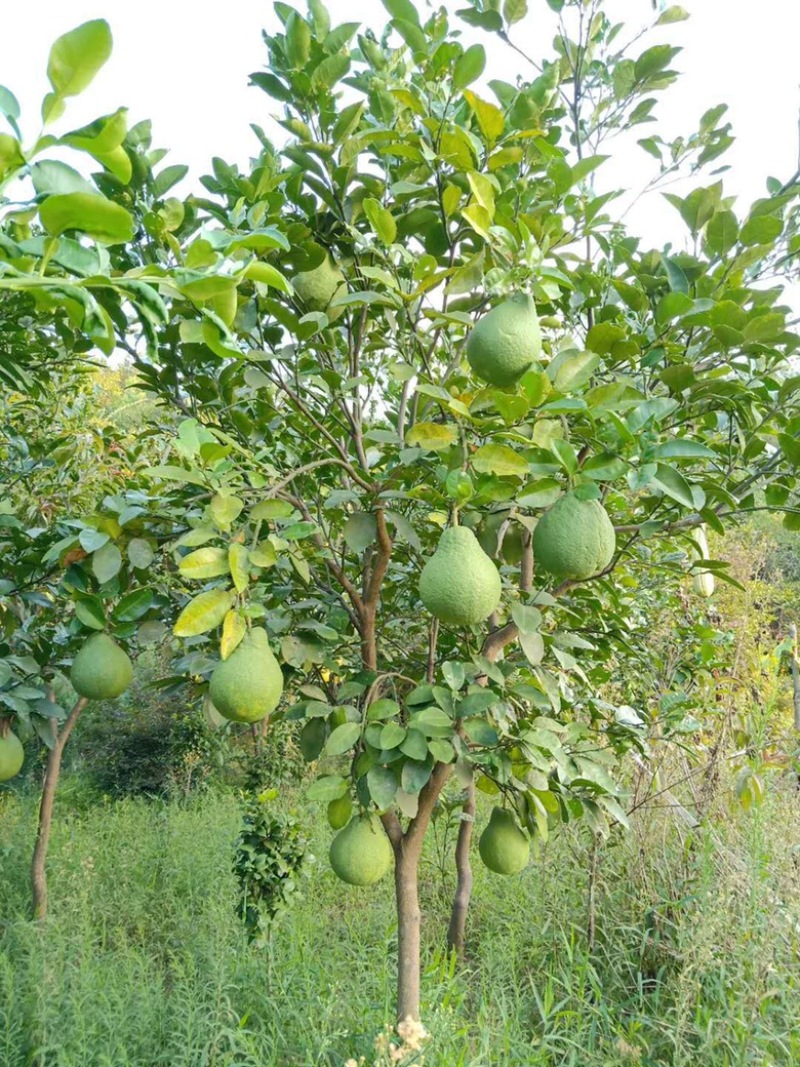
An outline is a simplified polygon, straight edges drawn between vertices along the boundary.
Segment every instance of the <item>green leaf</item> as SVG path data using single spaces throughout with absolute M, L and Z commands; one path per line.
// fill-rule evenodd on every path
M 414 4 L 409 0 L 382 0 L 384 6 L 393 19 L 398 19 L 409 22 L 420 27 L 420 16 Z
M 112 613 L 115 620 L 119 622 L 131 622 L 140 619 L 152 606 L 154 598 L 153 592 L 148 589 L 137 589 L 121 598 Z
M 162 465 L 158 466 L 146 468 L 143 473 L 157 480 L 161 480 L 174 481 L 202 486 L 206 485 L 205 481 L 199 472 L 191 470 L 175 465 Z
M 199 580 L 228 574 L 230 570 L 228 554 L 224 549 L 216 547 L 203 547 L 182 557 L 177 564 L 182 575 L 191 580 Z
M 403 765 L 401 772 L 401 786 L 404 791 L 413 795 L 418 794 L 430 779 L 434 764 L 434 760 L 428 760 L 424 762 L 420 762 L 413 760 L 408 760 Z
M 377 536 L 377 523 L 374 515 L 364 512 L 356 512 L 348 517 L 343 529 L 343 537 L 349 548 L 356 554 L 362 553 L 369 545 L 373 544 Z
M 369 722 L 379 721 L 393 717 L 399 714 L 400 708 L 396 701 L 386 698 L 382 698 L 370 704 L 367 714 L 367 718 Z
M 75 602 L 75 613 L 83 625 L 93 629 L 101 631 L 105 629 L 106 623 L 102 602 L 96 597 L 80 597 Z
M 542 636 L 537 632 L 532 633 L 521 633 L 519 639 L 520 645 L 529 663 L 533 666 L 538 666 L 542 661 L 544 654 L 544 644 Z
M 685 438 L 676 438 L 655 447 L 651 456 L 656 459 L 717 459 L 716 452 L 699 442 L 689 440 Z
M 499 739 L 497 730 L 484 719 L 479 717 L 473 717 L 462 720 L 463 728 L 468 738 L 476 744 L 485 747 L 492 747 L 496 745 Z
M 694 499 L 692 494 L 691 487 L 684 477 L 674 468 L 658 462 L 653 481 L 664 493 L 687 508 L 694 508 Z
M 92 568 L 96 578 L 101 585 L 117 575 L 122 565 L 122 556 L 116 545 L 108 543 L 93 553 L 92 558 Z
M 195 636 L 209 632 L 221 624 L 233 603 L 234 595 L 232 590 L 220 588 L 201 593 L 186 605 L 174 625 L 173 632 L 176 636 L 182 637 Z
M 299 13 L 293 10 L 286 21 L 286 30 L 285 49 L 287 58 L 291 67 L 297 70 L 302 69 L 308 61 L 310 55 L 311 39 L 311 30 L 308 24 Z
M 56 237 L 69 230 L 76 230 L 86 234 L 100 243 L 110 245 L 130 242 L 134 233 L 134 222 L 131 214 L 119 205 L 98 194 L 76 193 L 51 195 L 39 207 L 40 220 L 45 229 Z
M 733 248 L 737 241 L 739 233 L 738 221 L 735 214 L 729 210 L 721 210 L 716 213 L 709 222 L 706 229 L 706 243 L 710 251 L 723 257 Z
M 460 690 L 464 684 L 465 680 L 465 669 L 463 664 L 459 662 L 446 661 L 442 666 L 442 674 L 449 688 L 456 692 Z
M 600 355 L 590 351 L 585 351 L 565 360 L 559 367 L 555 377 L 554 386 L 557 391 L 564 393 L 580 389 L 589 382 L 593 373 L 600 363 Z
M 656 25 L 662 25 L 674 23 L 686 20 L 690 17 L 689 12 L 684 8 L 678 5 L 672 5 L 661 12 L 656 22 Z
M 665 268 L 670 288 L 673 291 L 688 294 L 689 290 L 689 284 L 685 274 L 678 264 L 668 256 L 662 255 L 662 262 Z
M 380 737 L 380 747 L 385 750 L 390 750 L 400 746 L 406 736 L 406 729 L 396 722 L 389 722 L 381 728 Z
M 476 44 L 469 47 L 457 60 L 454 68 L 452 82 L 454 91 L 463 90 L 480 76 L 485 68 L 486 58 L 485 50 L 482 45 Z
M 510 26 L 524 19 L 528 13 L 527 0 L 504 0 L 503 7 L 503 16 L 507 24 Z
M 400 746 L 402 752 L 410 758 L 418 760 L 422 760 L 426 759 L 429 748 L 429 743 L 420 731 L 413 729 L 406 730 L 405 738 Z
M 111 55 L 113 44 L 112 34 L 108 23 L 102 19 L 96 19 L 85 23 L 59 37 L 52 46 L 48 60 L 47 75 L 55 95 L 62 98 L 79 94 L 90 85 L 95 76 Z
M 252 521 L 260 521 L 267 520 L 282 519 L 290 517 L 294 512 L 293 506 L 286 501 L 274 499 L 268 499 L 254 506 L 249 512 L 249 516 Z
M 509 446 L 498 444 L 487 444 L 478 448 L 471 458 L 471 464 L 476 471 L 483 473 L 524 478 L 531 472 L 527 461 Z
M 527 484 L 516 495 L 517 503 L 526 508 L 535 509 L 545 508 L 556 501 L 562 492 L 562 485 L 556 478 L 543 478 Z
M 348 789 L 348 784 L 346 779 L 338 775 L 330 775 L 315 780 L 308 788 L 307 796 L 310 801 L 325 803 L 344 796 Z
M 374 231 L 382 242 L 387 245 L 391 245 L 395 240 L 397 233 L 396 223 L 390 211 L 383 207 L 376 198 L 366 198 L 363 202 L 364 210 Z
M 541 626 L 542 620 L 542 615 L 538 608 L 517 603 L 512 607 L 512 617 L 522 634 L 529 634 L 538 632 Z
M 142 538 L 134 538 L 129 543 L 127 547 L 128 558 L 131 565 L 138 570 L 144 570 L 149 567 L 154 558 L 154 552 L 152 547 L 148 541 Z
M 331 756 L 341 755 L 353 747 L 361 736 L 361 724 L 357 722 L 346 722 L 333 729 L 325 745 L 324 751 L 326 755 Z
M 800 439 L 785 433 L 778 433 L 778 440 L 781 450 L 788 461 L 793 467 L 800 468 Z
M 775 215 L 759 215 L 748 219 L 741 230 L 740 237 L 741 243 L 746 246 L 768 244 L 775 240 L 781 233 L 783 229 L 783 221 Z
M 387 767 L 375 766 L 370 769 L 367 774 L 367 784 L 371 797 L 378 809 L 382 811 L 388 809 L 394 800 L 398 786 L 397 776 L 393 770 Z

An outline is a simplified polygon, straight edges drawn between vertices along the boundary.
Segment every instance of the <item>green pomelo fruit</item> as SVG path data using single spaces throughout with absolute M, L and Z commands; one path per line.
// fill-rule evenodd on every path
M 212 674 L 209 686 L 209 693 L 212 703 L 220 714 L 231 721 L 249 723 L 260 721 L 272 712 L 278 704 L 283 690 L 283 674 L 271 649 L 266 631 L 260 627 L 250 629 L 229 657 L 218 665 Z
M 541 333 L 533 299 L 525 294 L 517 294 L 496 307 L 479 319 L 468 338 L 466 348 L 467 359 L 476 376 L 493 385 L 508 386 L 517 382 L 541 355 Z
M 512 813 L 501 808 L 493 808 L 489 823 L 481 835 L 479 842 L 479 852 L 484 865 L 493 872 L 503 875 L 517 874 L 527 866 L 530 858 L 530 844 L 527 836 L 519 827 Z
M 110 636 L 104 633 L 98 633 L 87 639 L 73 661 L 70 678 L 73 687 L 79 695 L 91 700 L 104 700 L 116 698 L 127 689 L 133 679 L 133 666 L 127 654 Z
M 436 551 L 423 567 L 419 582 L 419 593 L 425 607 L 445 624 L 459 626 L 476 624 L 487 618 L 498 606 L 501 595 L 501 581 L 497 569 L 481 547 L 474 533 L 466 527 L 458 526 L 446 529 L 442 534 Z
M 0 736 L 0 782 L 5 782 L 15 777 L 22 768 L 24 760 L 24 750 L 22 744 L 14 733 L 9 731 L 4 738 Z
M 320 312 L 325 311 L 334 297 L 346 293 L 346 283 L 342 273 L 329 255 L 319 266 L 310 271 L 298 273 L 291 280 L 296 294 L 308 311 Z M 337 309 L 337 316 L 341 313 L 343 309 Z
M 375 883 L 387 873 L 392 863 L 393 854 L 390 842 L 377 815 L 355 815 L 344 829 L 340 830 L 331 843 L 329 857 L 332 869 L 340 879 L 351 885 L 366 886 Z
M 327 816 L 330 827 L 335 830 L 340 830 L 346 826 L 350 819 L 352 812 L 352 801 L 349 794 L 345 794 L 344 796 L 330 801 L 327 810 Z
M 602 504 L 595 500 L 583 501 L 571 493 L 567 493 L 548 509 L 538 521 L 533 534 L 533 550 L 536 563 L 545 570 L 558 577 L 568 579 L 586 579 L 603 571 L 612 560 L 616 545 L 614 528 Z

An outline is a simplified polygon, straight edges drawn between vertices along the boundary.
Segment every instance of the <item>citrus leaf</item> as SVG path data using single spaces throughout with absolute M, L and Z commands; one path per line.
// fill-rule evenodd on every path
M 201 593 L 186 605 L 174 625 L 173 632 L 176 636 L 185 637 L 198 635 L 209 632 L 221 624 L 233 602 L 234 595 L 232 590 L 219 588 Z
M 457 438 L 457 431 L 454 427 L 431 422 L 418 422 L 406 433 L 406 443 L 411 446 L 416 445 L 430 451 L 441 451 L 451 446 Z
M 237 647 L 245 635 L 247 629 L 245 619 L 237 610 L 229 610 L 224 619 L 220 647 L 221 659 L 226 660 Z
M 50 196 L 40 205 L 39 214 L 43 226 L 51 235 L 58 236 L 69 230 L 76 230 L 85 233 L 100 243 L 111 245 L 130 242 L 134 233 L 134 221 L 129 212 L 119 205 L 99 194 L 76 192 Z
M 85 23 L 59 37 L 52 46 L 47 64 L 47 75 L 54 92 L 58 97 L 67 97 L 79 94 L 90 85 L 95 76 L 111 55 L 113 44 L 112 34 L 108 23 L 102 19 L 96 19 Z
M 210 578 L 228 574 L 230 569 L 228 556 L 224 549 L 216 547 L 203 547 L 181 558 L 178 564 L 179 570 L 185 577 L 195 580 Z
M 479 472 L 483 473 L 524 478 L 530 473 L 529 466 L 526 460 L 507 445 L 487 444 L 478 448 L 472 457 L 471 462 L 474 469 Z
M 235 541 L 229 548 L 228 557 L 231 575 L 237 592 L 241 594 L 247 589 L 250 580 L 249 569 L 249 554 L 246 547 Z

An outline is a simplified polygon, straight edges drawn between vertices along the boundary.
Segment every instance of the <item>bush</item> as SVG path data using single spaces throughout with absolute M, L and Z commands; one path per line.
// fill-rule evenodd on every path
M 208 785 L 223 769 L 228 744 L 226 731 L 213 731 L 199 711 L 152 687 L 158 664 L 139 657 L 134 684 L 118 702 L 92 704 L 84 715 L 79 736 L 80 761 L 89 777 L 98 789 L 109 796 L 184 796 Z
M 240 890 L 237 912 L 244 923 L 249 941 L 259 947 L 266 943 L 272 923 L 298 900 L 309 861 L 313 859 L 308 853 L 308 839 L 299 820 L 293 812 L 278 812 L 267 807 L 278 795 L 278 790 L 270 790 L 249 799 L 244 814 L 242 830 L 237 840 L 233 866 Z

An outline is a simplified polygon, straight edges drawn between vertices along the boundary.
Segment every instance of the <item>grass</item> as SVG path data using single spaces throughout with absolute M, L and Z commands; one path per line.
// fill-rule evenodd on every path
M 241 814 L 235 797 L 210 794 L 187 803 L 153 804 L 131 801 L 92 806 L 70 803 L 69 790 L 58 814 L 51 855 L 51 916 L 42 930 L 28 920 L 27 868 L 36 806 L 31 799 L 0 795 L 0 1067 L 340 1067 L 350 1056 L 369 1055 L 374 1034 L 391 1018 L 396 944 L 390 880 L 371 890 L 352 890 L 335 881 L 324 859 L 330 832 L 321 824 L 314 830 L 315 863 L 305 898 L 278 926 L 267 949 L 250 949 L 235 916 L 231 853 Z M 434 1037 L 425 1059 L 428 1067 L 662 1067 L 770 1067 L 800 1063 L 800 1031 L 795 1024 L 798 992 L 797 873 L 800 802 L 776 783 L 761 809 L 717 821 L 713 831 L 743 860 L 740 867 L 723 859 L 707 833 L 685 841 L 665 813 L 652 813 L 604 846 L 599 861 L 594 947 L 587 946 L 589 844 L 584 831 L 569 829 L 550 842 L 524 876 L 506 881 L 477 868 L 469 960 L 457 969 L 442 948 L 451 875 L 443 878 L 432 841 L 423 883 L 426 943 L 423 1016 Z

